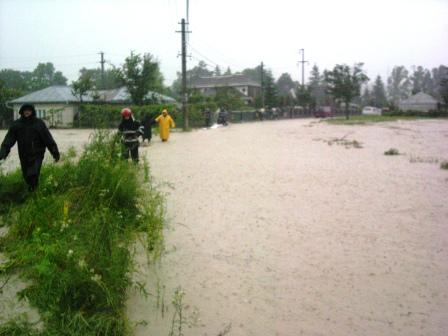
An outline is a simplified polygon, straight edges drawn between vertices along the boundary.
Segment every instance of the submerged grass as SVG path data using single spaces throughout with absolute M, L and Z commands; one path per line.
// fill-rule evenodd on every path
M 20 298 L 27 299 L 31 305 L 38 308 L 43 324 L 43 329 L 37 331 L 24 321 L 12 321 L 0 326 L 0 335 L 129 335 L 132 328 L 124 313 L 127 288 L 132 284 L 131 275 L 133 264 L 130 248 L 137 236 L 143 233 L 146 237 L 146 247 L 153 257 L 161 254 L 163 243 L 162 233 L 163 219 L 163 200 L 159 193 L 153 189 L 146 164 L 141 175 L 139 166 L 120 159 L 120 144 L 117 138 L 109 133 L 97 132 L 77 161 L 75 152 L 71 151 L 63 157 L 60 164 L 51 164 L 43 167 L 40 189 L 29 195 L 18 171 L 5 175 L 0 172 L 0 210 L 1 222 L 9 228 L 8 232 L 0 241 L 0 250 L 7 258 L 7 262 L 0 266 L 0 275 L 5 276 L 17 273 L 30 285 L 19 293 Z

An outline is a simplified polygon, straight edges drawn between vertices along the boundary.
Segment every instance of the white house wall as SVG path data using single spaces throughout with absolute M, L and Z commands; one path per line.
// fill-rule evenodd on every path
M 55 115 L 55 122 L 57 122 L 57 126 L 67 127 L 71 127 L 73 124 L 76 106 L 69 104 L 40 104 L 36 103 L 34 105 L 38 115 L 38 117 L 42 117 L 38 111 L 45 111 L 46 116 L 43 119 L 47 120 L 49 125 L 50 121 L 50 115 L 47 111 L 53 110 L 57 110 L 61 109 L 60 115 Z M 14 107 L 14 119 L 17 119 L 19 116 L 19 110 L 21 105 L 17 104 Z

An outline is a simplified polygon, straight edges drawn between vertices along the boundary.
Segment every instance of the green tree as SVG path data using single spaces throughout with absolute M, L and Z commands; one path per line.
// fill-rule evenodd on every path
M 11 89 L 16 89 L 21 91 L 26 92 L 30 91 L 29 87 L 31 78 L 31 72 L 27 71 L 21 71 L 9 69 L 2 69 L 0 72 L 0 81 L 2 81 L 4 86 Z
M 291 90 L 297 87 L 296 83 L 293 81 L 289 73 L 283 73 L 278 79 L 276 83 L 277 88 L 279 95 L 284 97 L 289 95 Z
M 370 90 L 368 86 L 366 86 L 363 91 L 361 98 L 361 104 L 365 106 L 370 106 L 374 105 L 374 101 L 371 90 Z
M 221 67 L 220 69 L 219 65 L 216 65 L 213 73 L 214 76 L 221 76 L 222 74 Z
M 309 92 L 313 100 L 316 105 L 324 105 L 326 102 L 326 88 L 325 79 L 323 75 L 321 75 L 318 66 L 314 65 L 310 73 L 308 84 Z
M 241 93 L 237 90 L 233 88 L 229 87 L 220 87 L 216 89 L 216 94 L 214 100 L 218 107 L 227 109 L 228 110 L 236 110 L 240 109 L 245 106 Z
M 278 102 L 279 100 L 277 87 L 276 87 L 274 78 L 271 71 L 270 70 L 266 70 L 264 78 L 264 93 L 265 105 L 269 107 L 274 107 L 278 106 Z
M 119 88 L 122 84 L 117 69 L 106 69 L 104 72 L 104 87 L 103 87 L 101 70 L 100 68 L 92 69 L 82 68 L 80 71 L 81 74 L 88 73 L 92 80 L 94 85 L 97 89 L 106 90 L 114 89 Z
M 230 67 L 227 67 L 227 69 L 224 74 L 225 75 L 232 75 L 232 71 L 231 71 Z
M 358 63 L 351 67 L 344 64 L 335 66 L 332 71 L 325 71 L 325 79 L 328 84 L 327 89 L 330 94 L 336 99 L 342 101 L 345 105 L 346 118 L 349 119 L 350 115 L 349 111 L 350 104 L 354 98 L 359 96 L 360 94 L 361 85 L 369 79 L 362 68 L 364 63 Z
M 412 87 L 412 94 L 416 94 L 420 92 L 424 92 L 427 93 L 429 88 L 427 87 L 429 83 L 428 82 L 427 77 L 429 74 L 429 80 L 431 80 L 431 76 L 428 70 L 423 68 L 422 66 L 417 66 L 419 67 L 415 67 L 411 76 L 410 79 Z
M 298 104 L 299 105 L 303 107 L 310 108 L 315 106 L 315 101 L 312 96 L 310 87 L 305 85 L 299 85 L 299 86 L 296 91 L 297 102 Z
M 382 76 L 377 76 L 372 90 L 372 94 L 374 103 L 375 106 L 381 108 L 387 105 L 387 101 L 385 87 L 384 83 L 381 77 Z
M 399 101 L 408 97 L 411 91 L 411 83 L 409 79 L 409 73 L 407 69 L 403 66 L 395 66 L 392 71 L 387 81 L 387 90 L 389 99 L 394 105 L 398 105 Z
M 82 72 L 81 70 L 78 80 L 72 82 L 72 93 L 79 99 L 80 103 L 83 103 L 83 99 L 86 95 L 88 91 L 92 90 L 94 86 L 94 83 L 90 72 Z
M 141 105 L 151 100 L 146 97 L 149 91 L 155 91 L 162 92 L 164 91 L 163 84 L 163 77 L 160 71 L 159 64 L 153 57 L 151 54 L 147 53 L 142 56 L 131 51 L 131 55 L 127 57 L 121 69 L 117 69 L 117 73 L 120 79 L 127 89 L 131 97 L 132 102 L 137 105 Z
M 259 65 L 254 68 L 248 68 L 244 69 L 241 73 L 247 77 L 259 83 L 261 83 L 261 66 Z M 264 75 L 266 75 L 266 69 L 264 69 Z
M 448 106 L 448 67 L 446 66 L 440 66 L 439 68 L 441 73 L 440 76 L 439 93 L 446 106 Z
M 198 78 L 205 77 L 210 77 L 214 75 L 213 71 L 208 70 L 207 65 L 204 61 L 200 60 L 198 64 L 189 70 L 187 70 L 187 88 L 190 82 Z M 171 92 L 174 97 L 180 97 L 182 90 L 182 76 L 181 72 L 177 72 L 177 78 L 173 82 L 171 86 Z
M 13 117 L 13 110 L 7 106 L 7 102 L 23 95 L 23 91 L 20 89 L 7 87 L 4 82 L 0 79 L 0 127 L 5 127 L 8 122 L 12 121 Z
M 39 63 L 36 67 L 31 74 L 29 89 L 33 91 L 39 90 L 53 85 L 67 85 L 67 80 L 60 71 L 55 71 L 55 66 L 50 62 L 46 63 Z

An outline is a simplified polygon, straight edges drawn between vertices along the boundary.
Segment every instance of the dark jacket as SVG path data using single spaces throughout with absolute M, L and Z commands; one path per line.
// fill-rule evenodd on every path
M 155 121 L 153 117 L 149 115 L 146 115 L 143 120 L 144 131 L 144 135 L 143 133 L 145 139 L 151 139 L 152 135 L 152 127 L 155 123 Z
M 36 117 L 36 112 L 33 105 L 26 104 L 21 107 L 20 112 L 21 117 L 13 122 L 9 129 L 0 149 L 0 159 L 5 159 L 9 154 L 11 149 L 17 141 L 18 147 L 18 151 L 21 162 L 31 162 L 37 159 L 43 158 L 47 147 L 55 160 L 59 160 L 60 154 L 57 146 L 53 138 L 44 122 Z M 31 116 L 26 119 L 23 115 L 23 111 L 30 108 L 33 112 Z
M 128 119 L 123 118 L 118 128 L 119 130 L 122 134 L 123 143 L 128 144 L 138 143 L 138 137 L 143 134 L 142 129 L 142 127 L 140 123 L 141 122 L 135 121 L 132 117 Z

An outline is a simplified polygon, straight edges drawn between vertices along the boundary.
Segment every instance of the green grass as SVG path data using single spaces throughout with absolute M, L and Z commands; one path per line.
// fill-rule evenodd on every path
M 387 116 L 365 115 L 357 115 L 351 116 L 348 120 L 344 117 L 337 117 L 329 119 L 324 119 L 327 123 L 335 125 L 361 125 L 370 123 L 387 122 L 391 122 L 399 120 L 407 120 L 428 119 L 424 117 L 406 116 Z
M 28 300 L 31 305 L 38 308 L 44 327 L 42 331 L 36 331 L 24 322 L 12 321 L 0 327 L 0 335 L 68 335 L 72 336 L 131 335 L 132 328 L 124 313 L 127 288 L 132 285 L 131 275 L 133 264 L 130 248 L 140 234 L 146 236 L 146 247 L 151 256 L 157 257 L 163 249 L 163 198 L 152 187 L 147 166 L 138 166 L 120 159 L 120 144 L 117 138 L 108 133 L 98 132 L 76 161 L 73 150 L 64 156 L 59 164 L 51 164 L 43 167 L 40 185 L 35 193 L 29 195 L 18 171 L 5 175 L 0 172 L 0 215 L 4 224 L 9 227 L 8 234 L 0 240 L 0 250 L 9 260 L 0 267 L 0 276 L 17 273 L 30 285 L 19 293 L 20 297 Z

